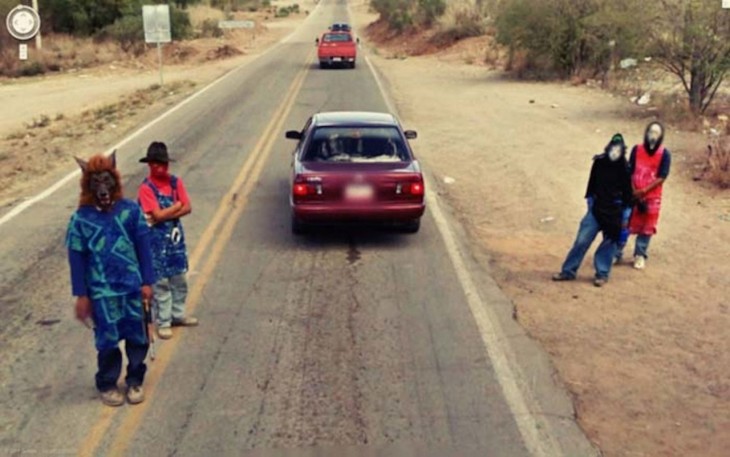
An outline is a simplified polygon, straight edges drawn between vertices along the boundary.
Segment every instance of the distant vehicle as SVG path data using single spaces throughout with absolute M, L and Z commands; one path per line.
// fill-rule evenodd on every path
M 335 23 L 329 27 L 329 30 L 335 32 L 343 31 L 346 32 L 351 32 L 352 29 L 350 25 L 346 23 Z
M 318 57 L 321 68 L 327 68 L 336 65 L 344 65 L 352 68 L 356 68 L 357 50 L 357 44 L 359 40 L 354 40 L 351 32 L 327 32 L 317 39 L 316 43 L 318 47 Z
M 350 222 L 395 224 L 407 233 L 416 233 L 420 227 L 420 220 L 425 210 L 423 174 L 407 140 L 417 138 L 416 131 L 404 131 L 396 118 L 389 114 L 364 112 L 330 112 L 317 114 L 308 120 L 302 131 L 287 131 L 286 138 L 299 141 L 293 155 L 290 201 L 293 234 L 304 234 L 310 226 L 318 224 Z

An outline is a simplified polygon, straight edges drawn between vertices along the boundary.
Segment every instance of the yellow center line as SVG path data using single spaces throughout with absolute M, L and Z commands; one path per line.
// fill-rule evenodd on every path
M 194 271 L 213 242 L 208 256 L 190 290 L 187 306 L 189 313 L 195 309 L 202 298 L 202 294 L 245 207 L 249 196 L 271 152 L 281 130 L 292 109 L 306 78 L 313 53 L 310 52 L 305 62 L 305 67 L 299 72 L 289 88 L 282 103 L 267 126 L 229 190 L 223 198 L 213 218 L 206 228 L 190 258 L 190 268 Z M 128 408 L 129 412 L 123 419 L 106 455 L 115 456 L 122 456 L 140 425 L 151 399 L 144 403 Z M 101 445 L 119 409 L 104 407 L 99 418 L 79 447 L 79 456 L 93 456 Z M 145 384 L 145 390 L 148 397 L 152 396 L 173 356 L 181 335 L 178 335 L 175 339 L 168 341 L 160 348 L 154 365 L 150 369 Z

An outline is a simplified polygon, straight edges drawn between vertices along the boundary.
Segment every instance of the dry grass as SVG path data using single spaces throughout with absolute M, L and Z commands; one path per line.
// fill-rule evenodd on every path
M 0 202 L 5 201 L 22 190 L 24 185 L 48 174 L 72 161 L 72 155 L 81 153 L 85 149 L 97 150 L 101 148 L 104 135 L 114 138 L 137 125 L 142 116 L 171 104 L 192 91 L 196 83 L 188 81 L 181 81 L 168 84 L 163 87 L 156 84 L 120 98 L 118 102 L 99 106 L 74 116 L 66 116 L 59 114 L 52 116 L 45 114 L 35 119 L 22 130 L 15 131 L 0 140 Z M 30 162 L 26 157 L 35 157 Z
M 31 43 L 29 47 L 29 60 L 25 62 L 18 60 L 18 50 L 16 45 L 5 45 L 0 48 L 0 76 L 12 77 L 41 75 L 50 72 L 58 72 L 91 67 L 129 59 L 129 57 L 117 44 L 109 42 L 95 42 L 90 38 L 79 38 L 57 34 L 44 36 L 43 49 L 39 50 L 35 49 Z
M 190 17 L 191 23 L 196 29 L 207 20 L 216 20 L 214 21 L 224 20 L 226 15 L 222 10 L 210 7 L 209 5 L 199 4 L 188 8 L 188 12 Z
M 723 189 L 730 189 L 730 135 L 727 134 L 720 137 L 714 137 L 708 146 L 704 171 L 702 177 L 707 181 Z

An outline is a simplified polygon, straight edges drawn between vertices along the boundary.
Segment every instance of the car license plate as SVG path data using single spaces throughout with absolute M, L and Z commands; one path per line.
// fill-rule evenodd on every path
M 374 190 L 372 186 L 363 184 L 355 184 L 353 185 L 349 185 L 345 190 L 345 199 L 349 201 L 355 201 L 360 202 L 373 200 L 374 196 Z
M 343 59 L 339 57 L 335 57 L 331 60 L 333 60 L 333 62 L 341 62 L 342 60 Z

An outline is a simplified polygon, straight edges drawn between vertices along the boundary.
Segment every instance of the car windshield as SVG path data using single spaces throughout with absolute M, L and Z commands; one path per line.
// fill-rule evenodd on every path
M 364 163 L 375 163 L 408 161 L 410 156 L 398 128 L 392 127 L 321 127 L 316 129 L 312 136 L 303 160 L 308 161 L 338 163 L 336 162 L 349 163 L 357 162 Z
M 335 34 L 325 34 L 324 38 L 324 42 L 347 42 L 352 41 L 352 39 L 350 35 L 345 33 L 337 33 Z

